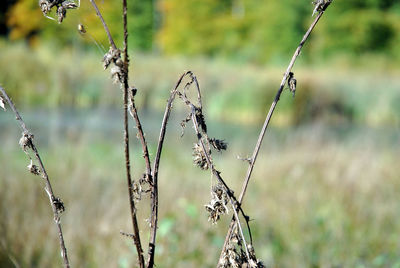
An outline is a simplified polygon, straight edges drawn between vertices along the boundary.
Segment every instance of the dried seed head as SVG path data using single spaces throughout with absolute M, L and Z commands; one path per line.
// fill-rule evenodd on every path
M 59 6 L 57 9 L 57 13 L 56 13 L 58 18 L 58 22 L 61 23 L 65 17 L 66 15 L 66 10 L 63 6 Z
M 83 24 L 78 24 L 78 29 L 79 33 L 84 34 L 86 33 L 86 29 Z
M 133 193 L 133 197 L 136 202 L 140 201 L 142 197 L 142 195 L 150 192 L 150 181 L 151 179 L 144 173 L 141 178 L 137 181 L 135 181 L 132 183 L 132 187 L 131 189 Z
M 111 68 L 110 73 L 111 71 L 111 77 L 113 81 L 113 83 L 118 84 L 118 83 L 122 83 L 123 74 L 121 68 L 119 66 L 115 65 Z
M 297 84 L 297 80 L 295 79 L 294 74 L 293 72 L 289 72 L 288 85 L 289 89 L 292 93 L 293 95 L 293 99 L 295 96 L 296 88 Z
M 117 64 L 116 63 L 121 57 L 121 53 L 119 49 L 115 49 L 112 47 L 110 47 L 109 51 L 105 54 L 102 61 L 103 61 L 103 65 L 104 69 L 107 69 L 111 63 Z
M 40 0 L 39 3 L 39 7 L 40 5 L 41 10 L 43 13 L 45 15 L 50 12 L 51 8 L 54 6 L 53 1 L 44 0 Z
M 137 88 L 135 87 L 131 87 L 129 88 L 130 92 L 130 97 L 133 98 L 137 93 Z
M 121 68 L 124 66 L 124 63 L 122 59 L 120 58 L 118 58 L 117 60 L 116 58 L 115 65 Z
M 223 140 L 221 140 L 213 138 L 211 139 L 209 139 L 210 144 L 219 152 L 222 150 L 226 150 L 227 148 L 227 143 Z
M 132 184 L 131 190 L 132 190 L 134 202 L 135 201 L 137 202 L 141 200 L 142 194 L 142 188 L 140 183 L 136 181 L 135 180 Z
M 64 204 L 60 198 L 56 197 L 55 198 L 54 196 L 53 201 L 52 201 L 56 208 L 57 213 L 61 213 L 65 211 L 65 207 Z
M 217 185 L 213 186 L 211 193 L 212 198 L 211 199 L 209 204 L 205 205 L 206 210 L 209 214 L 208 220 L 212 222 L 212 224 L 216 224 L 218 220 L 219 220 L 221 215 L 226 214 L 230 211 L 229 210 L 227 206 L 229 199 L 229 198 L 225 190 L 225 188 L 222 184 L 218 183 Z
M 200 126 L 201 128 L 204 133 L 207 133 L 207 127 L 206 125 L 204 116 L 201 109 L 200 108 L 196 108 L 196 118 L 197 122 Z
M 203 150 L 202 146 L 196 143 L 195 145 L 194 143 L 193 151 L 192 156 L 193 154 L 193 160 L 194 164 L 201 168 L 201 169 L 206 170 L 209 168 L 205 154 Z
M 40 170 L 38 166 L 34 164 L 33 163 L 32 158 L 30 162 L 30 163 L 27 167 L 30 172 L 35 175 L 40 175 Z
M 313 11 L 312 16 L 313 16 L 317 13 L 322 11 L 325 4 L 329 2 L 332 2 L 332 0 L 314 0 L 316 1 L 312 1 L 312 3 L 315 7 Z
M 67 9 L 74 9 L 78 7 L 78 6 L 75 2 L 62 0 L 39 0 L 39 5 L 44 16 L 50 19 L 54 20 L 55 19 L 48 16 L 47 15 L 51 10 L 54 7 L 56 7 L 56 14 L 58 18 L 58 22 L 61 23 L 66 16 Z
M 22 136 L 19 141 L 19 144 L 25 153 L 27 153 L 27 149 L 32 148 L 32 145 L 33 135 L 27 132 L 23 132 L 22 135 Z
M 246 265 L 246 259 L 244 255 L 243 257 L 243 254 L 238 252 L 238 250 L 233 244 L 229 243 L 219 262 L 218 266 L 219 268 L 232 267 L 242 268 L 245 263 Z

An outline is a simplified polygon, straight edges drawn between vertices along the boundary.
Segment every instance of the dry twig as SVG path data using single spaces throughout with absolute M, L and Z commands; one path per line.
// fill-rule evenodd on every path
M 143 251 L 141 243 L 138 223 L 137 218 L 137 214 L 132 187 L 133 185 L 131 175 L 130 167 L 129 144 L 129 135 L 128 112 L 129 87 L 128 78 L 128 69 L 129 65 L 128 50 L 128 41 L 127 18 L 127 4 L 126 0 L 122 0 L 123 12 L 124 42 L 124 59 L 122 63 L 119 49 L 117 48 L 106 23 L 103 18 L 101 13 L 94 0 L 90 0 L 96 12 L 102 23 L 109 40 L 111 47 L 109 51 L 103 59 L 105 70 L 112 62 L 114 65 L 111 71 L 113 78 L 117 78 L 115 82 L 120 82 L 123 89 L 124 113 L 124 141 L 125 163 L 129 196 L 129 199 L 131 214 L 133 229 L 134 233 L 132 237 L 135 244 L 138 255 L 138 263 L 141 268 L 145 268 L 145 263 L 143 255 Z
M 318 7 L 319 14 L 311 24 L 294 53 L 281 82 L 280 86 L 273 102 L 270 108 L 260 133 L 254 150 L 252 156 L 250 160 L 250 164 L 247 171 L 239 198 L 238 203 L 242 204 L 244 196 L 246 192 L 252 173 L 259 151 L 266 132 L 268 126 L 274 111 L 282 93 L 290 72 L 296 60 L 299 55 L 302 48 L 309 37 L 312 31 L 316 25 L 326 9 L 331 3 L 334 0 L 327 0 L 329 1 L 324 1 L 323 6 Z M 222 260 L 224 253 L 227 249 L 228 244 L 234 229 L 236 219 L 233 217 L 229 228 L 227 234 L 222 251 L 221 250 L 220 260 Z
M 23 132 L 20 140 L 20 144 L 25 153 L 30 157 L 31 162 L 28 168 L 31 167 L 30 171 L 36 175 L 41 175 L 45 182 L 45 190 L 49 198 L 50 204 L 52 208 L 55 224 L 56 224 L 59 238 L 61 252 L 61 256 L 64 263 L 64 267 L 69 268 L 70 266 L 67 254 L 67 250 L 65 244 L 61 224 L 61 220 L 60 215 L 65 209 L 64 205 L 60 198 L 55 196 L 51 185 L 50 180 L 40 156 L 38 151 L 33 141 L 34 136 L 27 128 L 22 118 L 16 108 L 14 104 L 7 94 L 4 88 L 0 86 L 0 91 L 8 103 L 15 115 L 18 122 L 19 122 Z M 40 167 L 32 164 L 32 160 L 28 153 L 28 149 L 31 149 Z

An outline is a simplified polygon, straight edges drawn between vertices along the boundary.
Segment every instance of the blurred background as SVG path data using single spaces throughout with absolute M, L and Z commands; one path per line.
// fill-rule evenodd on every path
M 245 211 L 250 215 L 256 253 L 268 267 L 400 267 L 400 173 L 398 166 L 400 151 L 400 3 L 396 0 L 334 0 L 307 42 L 293 70 L 297 79 L 297 92 L 294 99 L 287 88 L 283 93 L 265 139 L 244 204 Z M 3 0 L 0 7 L 0 84 L 7 90 L 32 132 L 53 184 L 56 195 L 62 198 L 66 207 L 62 220 L 69 256 L 74 267 L 130 267 L 136 264 L 135 250 L 130 240 L 120 235 L 119 230 L 130 232 L 131 228 L 124 166 L 122 122 L 122 94 L 117 85 L 112 84 L 109 71 L 103 71 L 101 60 L 109 46 L 100 22 L 88 1 L 82 1 L 79 10 L 68 10 L 66 19 L 60 24 L 43 16 L 35 0 Z M 184 70 L 193 70 L 202 88 L 204 109 L 210 136 L 225 139 L 229 146 L 227 152 L 214 154 L 215 161 L 224 178 L 238 195 L 248 165 L 236 157 L 250 157 L 267 111 L 293 53 L 312 20 L 313 6 L 309 0 L 258 1 L 254 0 L 155 0 L 151 1 L 129 1 L 130 82 L 138 88 L 137 101 L 151 155 L 154 157 L 162 115 L 170 91 Z M 177 102 L 168 128 L 160 173 L 160 215 L 156 257 L 157 267 L 215 267 L 231 217 L 225 216 L 216 226 L 208 223 L 204 206 L 210 199 L 211 175 L 195 167 L 191 160 L 193 143 L 197 140 L 188 126 L 182 139 L 180 123 L 188 111 Z M 57 236 L 43 182 L 27 172 L 28 158 L 17 145 L 22 132 L 9 109 L 0 113 L 0 267 L 58 267 L 61 263 Z M 118 1 L 97 0 L 118 46 L 122 47 L 122 7 Z M 139 179 L 144 169 L 141 149 L 131 120 L 131 150 L 134 178 Z M 147 246 L 149 199 L 144 197 L 139 206 L 142 243 Z M 83 24 L 88 33 L 82 34 L 77 31 L 77 24 Z

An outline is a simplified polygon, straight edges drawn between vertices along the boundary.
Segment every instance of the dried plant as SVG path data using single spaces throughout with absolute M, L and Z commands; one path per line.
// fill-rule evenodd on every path
M 318 0 L 313 2 L 316 6 L 316 11 L 319 12 L 318 16 L 316 17 L 303 37 L 294 54 L 285 72 L 277 93 L 267 115 L 255 146 L 252 156 L 249 161 L 249 166 L 245 177 L 240 195 L 238 200 L 239 204 L 242 204 L 244 196 L 246 192 L 258 154 L 268 126 L 274 111 L 282 93 L 286 83 L 288 80 L 289 88 L 294 95 L 294 93 L 297 82 L 294 78 L 291 71 L 296 60 L 300 53 L 300 52 L 308 38 L 326 9 L 332 2 L 333 0 Z M 227 233 L 222 251 L 221 250 L 220 260 L 226 255 L 232 234 L 235 228 L 237 219 L 233 217 Z
M 77 3 L 73 1 L 61 0 L 39 0 L 39 5 L 44 16 L 52 20 L 56 20 L 48 15 L 54 7 L 56 10 L 57 19 L 58 23 L 62 23 L 62 22 L 66 16 L 68 8 L 69 9 L 75 9 L 79 7 L 80 5 L 80 0 Z
M 65 207 L 63 202 L 62 202 L 61 198 L 55 196 L 51 185 L 50 180 L 38 151 L 34 143 L 34 137 L 31 133 L 27 128 L 22 118 L 16 108 L 14 104 L 7 94 L 4 88 L 0 86 L 0 102 L 3 102 L 1 95 L 5 98 L 12 111 L 14 112 L 17 121 L 19 122 L 22 129 L 22 136 L 19 141 L 19 144 L 24 152 L 27 154 L 30 160 L 30 164 L 28 166 L 28 170 L 35 175 L 41 175 L 41 176 L 45 182 L 45 190 L 49 198 L 51 207 L 52 207 L 54 220 L 57 227 L 61 251 L 61 256 L 64 263 L 64 267 L 70 267 L 69 260 L 67 254 L 67 250 L 65 244 L 61 224 L 61 213 L 65 211 Z M 38 164 L 38 166 L 33 164 L 33 160 L 30 154 L 33 153 L 34 157 Z
M 227 149 L 227 143 L 222 139 L 210 138 L 204 113 L 200 87 L 196 76 L 190 71 L 183 73 L 178 80 L 167 102 L 160 131 L 155 158 L 152 166 L 145 136 L 135 102 L 137 91 L 136 87 L 130 86 L 128 74 L 129 66 L 127 16 L 127 0 L 122 0 L 123 28 L 124 41 L 122 50 L 117 47 L 106 23 L 94 0 L 89 0 L 101 22 L 108 37 L 110 48 L 102 59 L 104 69 L 110 68 L 112 80 L 122 88 L 124 117 L 123 130 L 123 139 L 127 185 L 133 230 L 132 234 L 121 231 L 121 235 L 132 239 L 136 249 L 139 267 L 154 267 L 158 218 L 158 179 L 162 150 L 164 143 L 167 126 L 176 96 L 188 110 L 188 115 L 181 123 L 183 136 L 187 123 L 192 122 L 196 139 L 193 149 L 193 163 L 202 170 L 210 171 L 212 175 L 210 191 L 211 199 L 205 206 L 209 221 L 213 224 L 217 224 L 220 218 L 231 211 L 233 215 L 218 263 L 218 267 L 265 267 L 257 258 L 253 246 L 251 230 L 249 224 L 249 218 L 242 208 L 242 204 L 262 142 L 271 118 L 286 84 L 294 97 L 296 90 L 297 82 L 292 71 L 293 65 L 310 34 L 332 0 L 317 0 L 312 2 L 315 6 L 312 15 L 318 14 L 303 38 L 295 52 L 284 75 L 278 91 L 268 113 L 251 157 L 241 159 L 247 161 L 249 165 L 239 198 L 237 198 L 217 169 L 212 158 L 212 152 L 221 152 Z M 65 209 L 61 198 L 54 196 L 48 176 L 33 141 L 34 137 L 26 128 L 14 105 L 5 92 L 0 86 L 1 91 L 20 122 L 23 132 L 19 143 L 23 151 L 28 155 L 30 162 L 27 168 L 32 174 L 41 176 L 46 182 L 45 190 L 49 196 L 50 202 L 59 233 L 61 249 L 65 267 L 69 267 L 66 249 L 64 243 L 60 221 L 60 215 Z M 129 128 L 128 113 L 133 118 L 142 148 L 142 152 L 145 163 L 145 170 L 141 178 L 132 181 L 129 148 Z M 141 241 L 137 217 L 137 204 L 144 194 L 149 194 L 151 202 L 149 223 L 150 231 L 146 262 Z M 59 24 L 63 21 L 69 9 L 76 9 L 81 4 L 72 1 L 60 0 L 40 0 L 39 5 L 44 15 L 48 18 L 56 20 L 48 15 L 54 8 Z M 249 237 L 246 241 L 239 215 L 244 219 Z M 198 97 L 194 100 L 190 99 L 188 93 L 194 87 Z M 78 30 L 80 34 L 86 33 L 85 27 L 79 23 Z M 5 110 L 4 100 L 0 95 L 0 107 Z M 30 154 L 34 152 L 36 165 Z

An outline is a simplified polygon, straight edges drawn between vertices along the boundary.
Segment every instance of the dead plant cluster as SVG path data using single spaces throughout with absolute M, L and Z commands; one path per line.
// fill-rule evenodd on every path
M 179 98 L 188 111 L 188 115 L 181 123 L 183 136 L 186 125 L 190 122 L 193 126 L 196 141 L 193 147 L 193 163 L 202 170 L 210 172 L 212 176 L 210 184 L 211 200 L 204 206 L 210 222 L 215 225 L 223 215 L 232 213 L 232 218 L 217 267 L 264 267 L 261 261 L 256 257 L 249 223 L 250 219 L 242 208 L 243 199 L 266 131 L 279 98 L 287 84 L 294 98 L 297 82 L 291 70 L 300 51 L 318 21 L 332 1 L 326 1 L 320 0 L 311 2 L 315 5 L 313 15 L 318 14 L 310 26 L 296 50 L 283 78 L 275 98 L 268 113 L 251 157 L 246 159 L 249 164 L 240 195 L 236 196 L 233 190 L 228 187 L 228 180 L 222 178 L 221 171 L 217 170 L 212 157 L 212 151 L 219 152 L 227 150 L 227 143 L 222 139 L 208 137 L 206 118 L 203 109 L 200 86 L 196 77 L 191 71 L 183 73 L 172 90 L 166 106 L 159 137 L 156 154 L 152 166 L 145 136 L 135 103 L 135 99 L 138 90 L 133 86 L 129 84 L 128 74 L 129 64 L 127 34 L 127 5 L 126 0 L 122 0 L 122 8 L 124 31 L 124 41 L 123 48 L 119 49 L 115 43 L 105 21 L 94 0 L 89 0 L 102 23 L 109 40 L 110 48 L 102 60 L 104 69 L 110 68 L 111 78 L 122 89 L 124 104 L 124 123 L 123 127 L 127 184 L 133 229 L 133 234 L 121 231 L 122 235 L 131 239 L 136 247 L 139 267 L 154 267 L 155 260 L 156 240 L 158 217 L 158 182 L 159 168 L 167 127 L 174 101 Z M 49 179 L 34 142 L 34 136 L 27 129 L 24 122 L 4 89 L 1 86 L 0 107 L 5 110 L 4 98 L 15 114 L 23 131 L 19 143 L 22 149 L 27 155 L 29 159 L 28 169 L 32 174 L 40 176 L 45 180 L 45 190 L 49 197 L 60 240 L 60 246 L 65 267 L 70 267 L 61 227 L 60 214 L 66 209 L 60 197 L 54 195 Z M 131 171 L 129 151 L 129 128 L 128 113 L 133 118 L 142 147 L 142 152 L 145 163 L 145 170 L 140 178 L 136 180 L 131 178 Z M 147 259 L 145 257 L 136 213 L 138 204 L 142 199 L 143 195 L 149 195 L 151 202 L 149 224 L 150 237 L 148 242 Z M 54 8 L 58 23 L 62 23 L 66 16 L 68 10 L 78 8 L 81 4 L 73 1 L 59 0 L 39 0 L 39 6 L 45 17 L 56 20 L 49 15 Z M 79 23 L 78 28 L 81 33 L 86 33 L 85 27 Z M 243 221 L 247 227 L 248 239 L 243 233 Z M 192 89 L 197 98 L 193 99 L 189 93 Z

